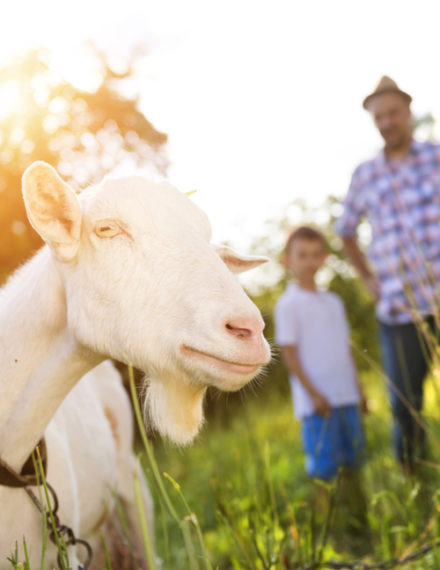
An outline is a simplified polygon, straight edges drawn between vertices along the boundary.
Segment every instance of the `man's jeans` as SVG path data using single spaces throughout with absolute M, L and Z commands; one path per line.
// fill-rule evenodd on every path
M 392 325 L 381 323 L 379 328 L 383 367 L 389 382 L 390 395 L 394 421 L 393 433 L 397 457 L 399 461 L 412 467 L 415 460 L 425 458 L 426 450 L 426 435 L 421 423 L 420 413 L 423 405 L 424 381 L 432 360 L 429 347 L 426 337 L 420 330 L 420 326 L 413 323 Z M 429 333 L 434 335 L 434 319 L 430 317 L 427 321 Z

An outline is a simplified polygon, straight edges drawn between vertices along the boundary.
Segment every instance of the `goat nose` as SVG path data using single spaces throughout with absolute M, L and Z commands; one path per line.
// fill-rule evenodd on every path
M 263 327 L 261 323 L 255 321 L 255 319 L 243 318 L 236 317 L 228 319 L 225 326 L 228 333 L 236 337 L 245 339 L 256 335 L 261 332 Z
M 248 338 L 252 336 L 252 331 L 248 328 L 238 327 L 233 324 L 228 322 L 226 326 L 227 331 L 232 335 L 241 338 Z

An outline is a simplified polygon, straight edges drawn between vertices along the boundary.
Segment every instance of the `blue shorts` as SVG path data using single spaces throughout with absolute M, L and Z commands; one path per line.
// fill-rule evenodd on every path
M 306 471 L 310 477 L 326 480 L 330 479 L 337 475 L 338 469 L 342 467 L 357 468 L 362 464 L 364 457 L 365 442 L 360 410 L 357 404 L 332 408 L 330 416 L 325 417 L 315 414 L 303 418 L 301 430 L 303 447 L 306 457 Z

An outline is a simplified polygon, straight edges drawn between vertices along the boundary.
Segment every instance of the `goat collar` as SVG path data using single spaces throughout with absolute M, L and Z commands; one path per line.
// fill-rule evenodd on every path
M 40 483 L 41 485 L 41 477 L 37 478 L 34 467 L 31 453 L 19 474 L 15 471 L 0 458 L 0 485 L 9 487 L 20 488 L 31 486 L 36 486 Z M 47 452 L 44 437 L 37 445 L 39 448 L 43 466 L 44 474 L 46 474 L 47 464 Z

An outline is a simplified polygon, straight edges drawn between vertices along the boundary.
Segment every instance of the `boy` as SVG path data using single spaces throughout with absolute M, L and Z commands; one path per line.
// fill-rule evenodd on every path
M 301 226 L 293 231 L 288 238 L 285 250 L 285 264 L 296 279 L 296 283 L 290 283 L 276 304 L 275 311 L 276 340 L 288 370 L 293 394 L 295 415 L 302 421 L 301 431 L 303 446 L 306 458 L 306 471 L 311 478 L 329 481 L 339 473 L 353 481 L 353 476 L 362 463 L 364 451 L 364 438 L 359 403 L 365 408 L 365 401 L 358 381 L 349 343 L 349 331 L 342 302 L 336 294 L 316 289 L 315 276 L 324 263 L 327 253 L 327 247 L 323 235 L 313 227 Z

